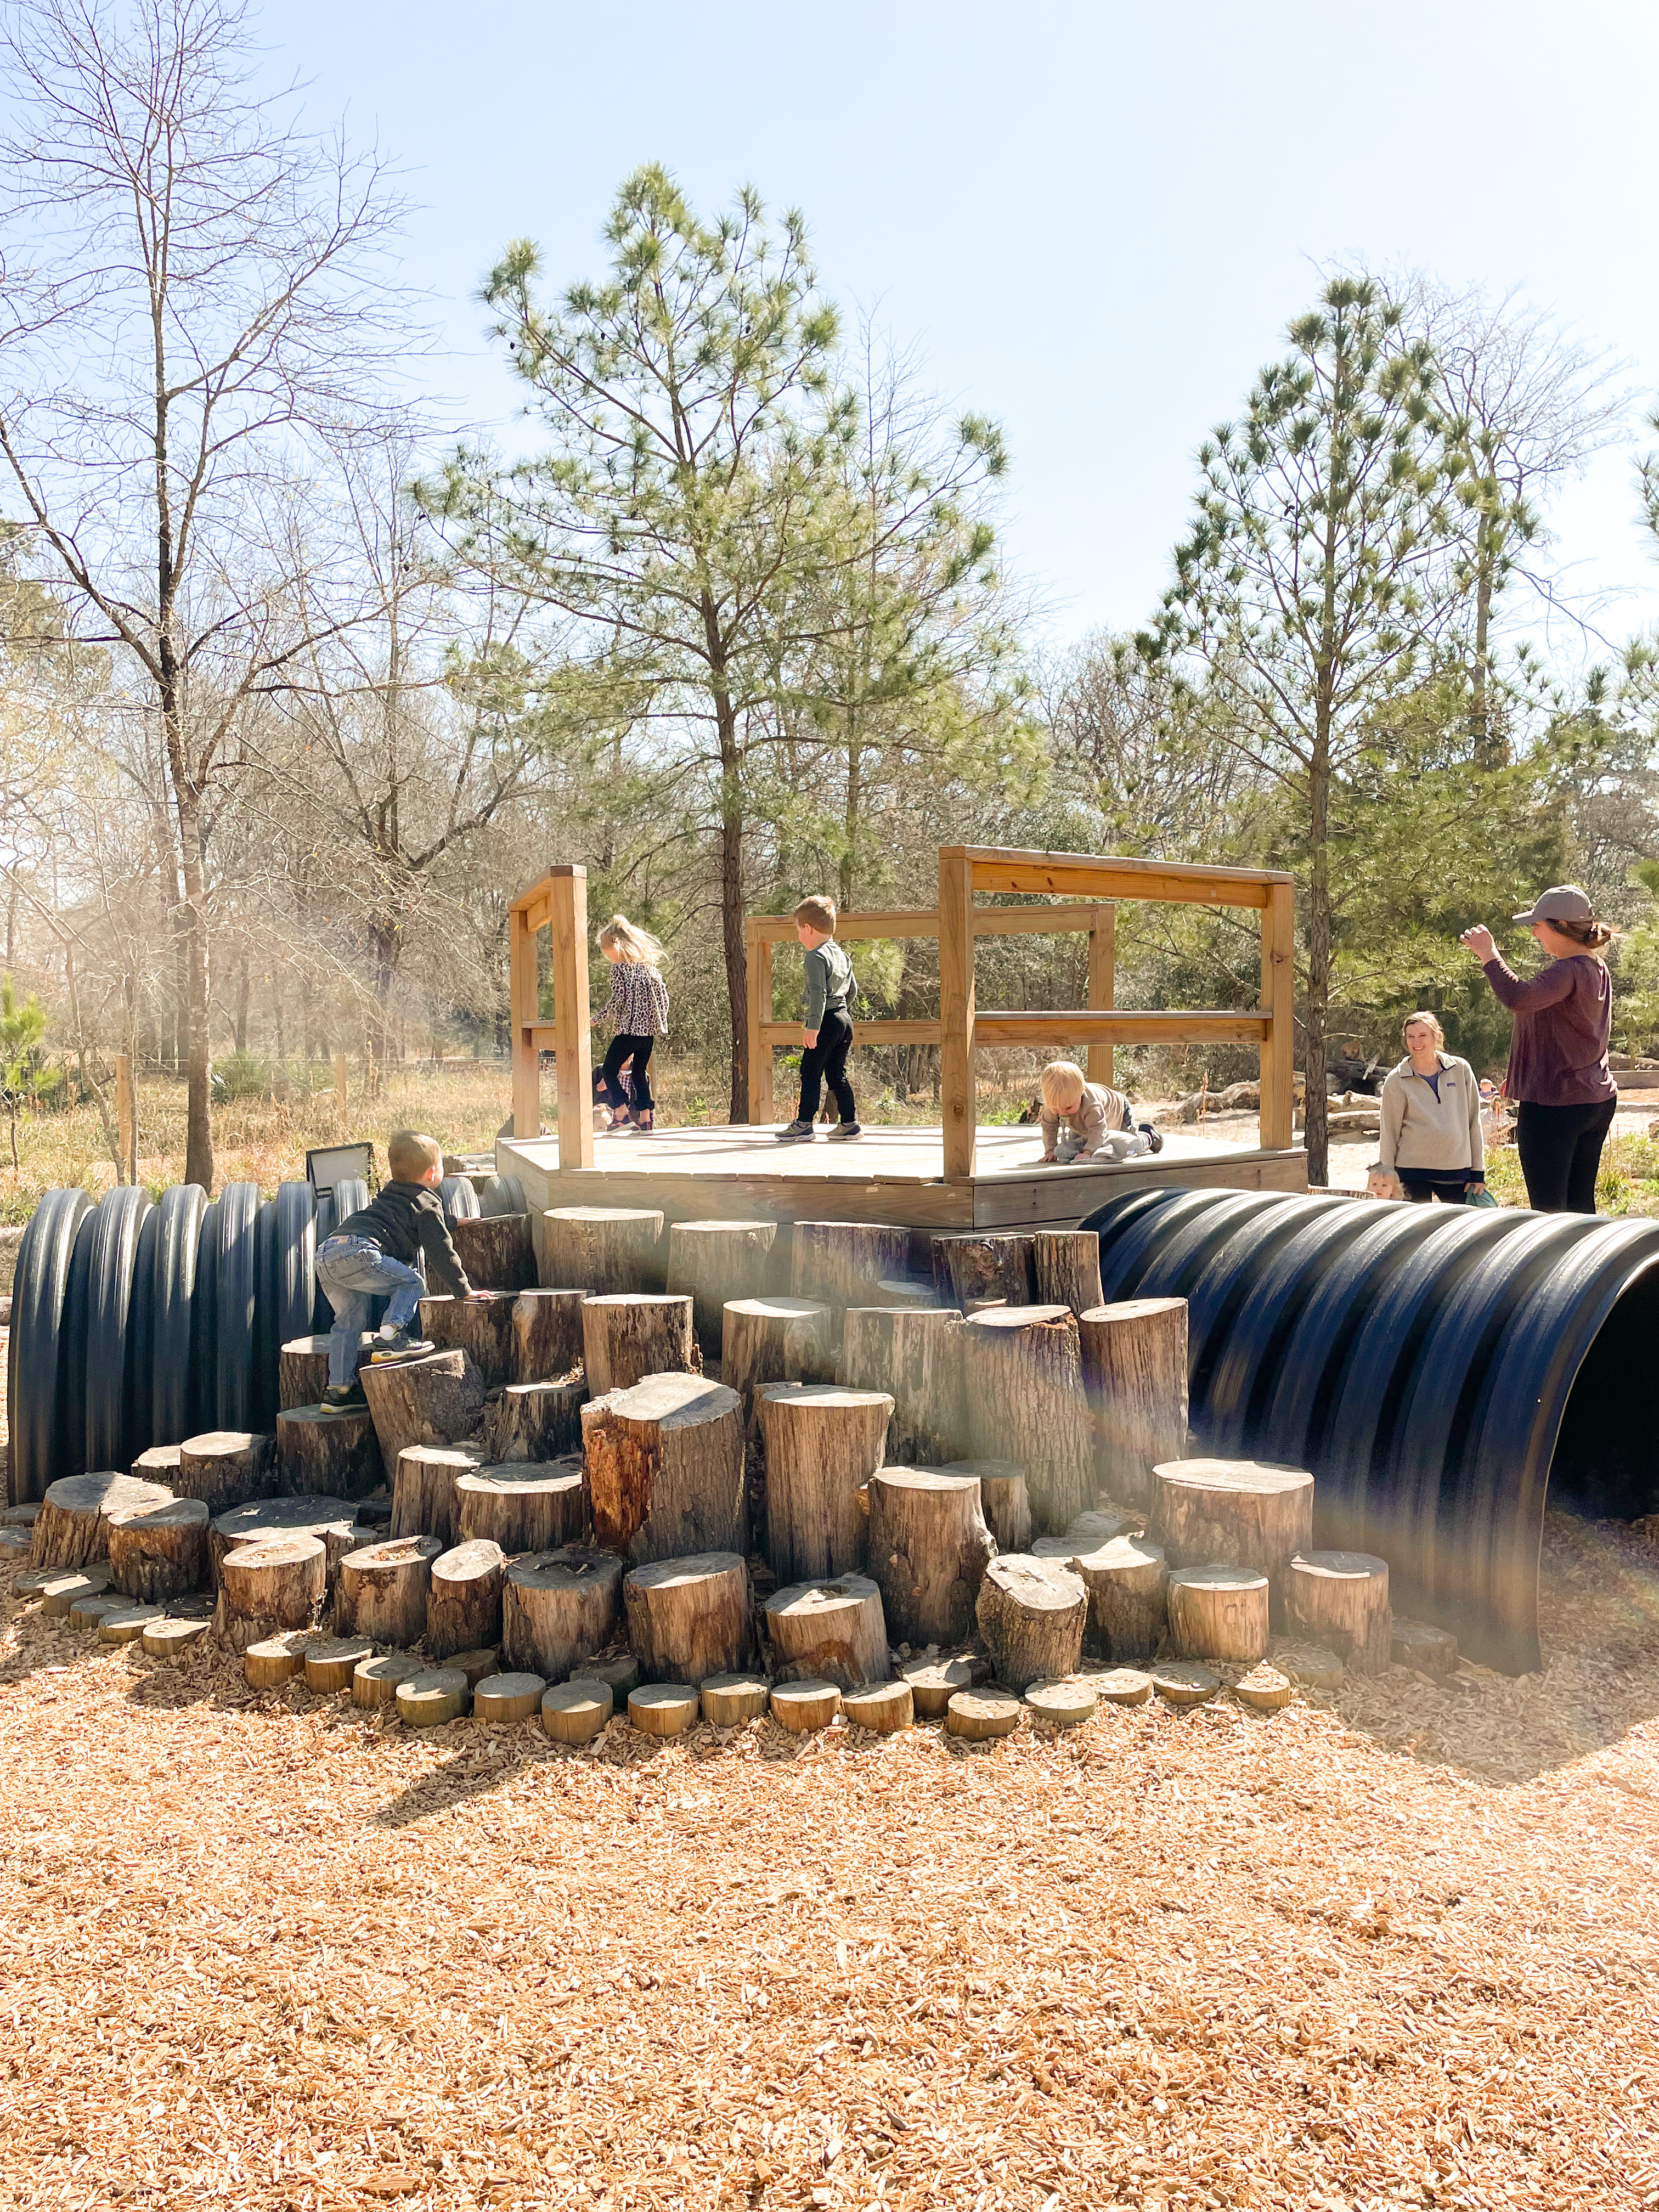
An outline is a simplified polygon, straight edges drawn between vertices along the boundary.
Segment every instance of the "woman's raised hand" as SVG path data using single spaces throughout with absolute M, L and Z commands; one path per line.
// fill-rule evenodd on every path
M 1496 946 L 1492 933 L 1484 925 L 1477 925 L 1462 933 L 1461 941 L 1478 960 L 1483 963 L 1495 957 Z

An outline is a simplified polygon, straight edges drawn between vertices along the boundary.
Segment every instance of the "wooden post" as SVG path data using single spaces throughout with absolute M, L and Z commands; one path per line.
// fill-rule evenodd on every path
M 349 1110 L 349 1066 L 348 1057 L 343 1052 L 337 1052 L 333 1057 L 337 1109 L 343 1122 Z
M 512 1099 L 514 1134 L 518 1139 L 538 1137 L 541 1131 L 539 1050 L 532 1029 L 538 1019 L 536 935 L 528 909 L 515 902 L 509 910 L 509 1006 L 512 1058 Z
M 1115 905 L 1104 904 L 1093 908 L 1089 937 L 1086 1006 L 1090 1010 L 1111 1008 L 1115 1003 Z M 1086 1050 L 1086 1073 L 1091 1080 L 1112 1087 L 1115 1084 L 1115 1048 L 1109 1044 L 1091 1044 Z
M 941 1047 L 941 1106 L 943 1126 L 944 1176 L 946 1182 L 970 1181 L 975 1170 L 976 1104 L 974 1078 L 975 969 L 974 868 L 966 848 L 942 847 L 939 854 L 939 904 Z
M 577 865 L 562 865 L 550 871 L 552 959 L 560 1170 L 594 1167 L 591 1037 L 589 1010 L 586 867 Z
M 1295 945 L 1293 886 L 1288 883 L 1273 883 L 1261 916 L 1261 1004 L 1272 1024 L 1260 1047 L 1260 1144 L 1264 1150 L 1287 1149 L 1293 1146 Z
M 750 1124 L 766 1125 L 775 1120 L 774 1085 L 775 1066 L 773 1047 L 763 1036 L 763 1026 L 773 1018 L 773 946 L 755 920 L 747 923 L 748 1113 Z
M 121 1158 L 121 1174 L 127 1184 L 137 1184 L 137 1113 L 131 1058 L 126 1054 L 113 1055 L 118 1125 L 118 1146 Z

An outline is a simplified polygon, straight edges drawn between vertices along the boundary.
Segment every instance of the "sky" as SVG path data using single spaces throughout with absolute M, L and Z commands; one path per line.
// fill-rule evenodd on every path
M 413 200 L 405 273 L 428 297 L 440 336 L 431 374 L 455 422 L 509 427 L 519 400 L 485 338 L 476 287 L 509 237 L 532 236 L 556 285 L 603 273 L 602 225 L 616 185 L 635 164 L 661 161 L 705 210 L 748 181 L 771 204 L 805 213 L 824 289 L 919 352 L 927 383 L 946 403 L 999 418 L 1012 451 L 1005 541 L 1054 643 L 1143 620 L 1158 601 L 1192 495 L 1194 451 L 1210 425 L 1232 413 L 1329 266 L 1352 259 L 1522 295 L 1607 362 L 1632 401 L 1627 434 L 1553 505 L 1556 556 L 1594 629 L 1612 641 L 1659 622 L 1659 549 L 1640 527 L 1633 468 L 1645 413 L 1659 402 L 1659 285 L 1654 282 L 1659 149 L 1650 100 L 1659 64 L 1659 11 L 1650 0 L 1402 0 L 1387 10 L 1321 3 L 976 6 L 971 0 L 842 0 L 834 9 L 742 4 L 585 6 L 488 0 L 276 0 L 259 16 L 271 77 L 307 80 L 306 112 L 391 155 Z M 1569 660 L 1607 649 L 1565 623 L 1550 641 Z

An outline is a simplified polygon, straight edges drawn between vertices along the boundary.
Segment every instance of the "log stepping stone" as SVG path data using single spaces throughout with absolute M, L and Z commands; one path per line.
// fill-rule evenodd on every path
M 700 1717 L 699 1692 L 685 1685 L 647 1684 L 635 1689 L 628 1697 L 628 1712 L 630 1723 L 643 1733 L 663 1738 L 676 1735 L 694 1726 Z
M 1134 1668 L 1121 1667 L 1090 1675 L 1089 1679 L 1099 1699 L 1118 1705 L 1131 1706 L 1144 1705 L 1152 1696 L 1153 1685 L 1151 1675 Z
M 459 1670 L 465 1676 L 470 1692 L 475 1688 L 480 1680 L 501 1671 L 502 1647 L 495 1645 L 449 1655 L 442 1662 L 447 1669 Z
M 1093 1717 L 1097 1706 L 1097 1695 L 1091 1683 L 1083 1677 L 1071 1680 L 1034 1683 L 1027 1686 L 1024 1701 L 1035 1722 L 1058 1728 L 1076 1727 Z
M 1252 1665 L 1266 1656 L 1270 1638 L 1268 1577 L 1254 1568 L 1223 1565 L 1179 1569 L 1170 1576 L 1168 1589 L 1169 1621 L 1173 1648 L 1180 1656 L 1214 1662 Z
M 537 1716 L 548 1686 L 544 1678 L 532 1673 L 514 1673 L 493 1674 L 480 1680 L 472 1691 L 474 1718 L 497 1723 L 517 1723 Z
M 600 1656 L 583 1658 L 571 1679 L 606 1683 L 615 1698 L 624 1698 L 640 1683 L 642 1671 L 637 1658 L 631 1653 L 625 1652 Z
M 1346 1669 L 1339 1655 L 1322 1646 L 1304 1643 L 1278 1641 L 1271 1647 L 1268 1656 L 1271 1663 L 1299 1686 L 1323 1691 L 1334 1690 L 1342 1682 Z
M 1012 1735 L 1018 1727 L 1023 1709 L 1020 1698 L 1003 1692 L 990 1690 L 959 1690 L 950 1698 L 945 1714 L 946 1732 L 972 1741 L 989 1741 Z
M 31 1555 L 33 1540 L 31 1529 L 22 1527 L 0 1527 L 0 1565 L 22 1565 Z
M 369 1656 L 359 1662 L 349 1678 L 353 1705 L 370 1710 L 395 1706 L 398 1687 L 427 1669 L 423 1660 L 404 1652 Z
M 1204 1704 L 1218 1693 L 1220 1679 L 1211 1668 L 1199 1662 L 1177 1660 L 1160 1660 L 1153 1662 L 1148 1670 L 1155 1690 L 1170 1704 L 1184 1707 Z
M 1233 1694 L 1243 1703 L 1256 1711 L 1275 1712 L 1292 1702 L 1296 1693 L 1295 1686 L 1284 1673 L 1264 1659 L 1233 1684 Z
M 365 1637 L 345 1636 L 313 1639 L 306 1647 L 302 1656 L 307 1687 L 317 1694 L 333 1694 L 351 1687 L 357 1668 L 374 1656 L 373 1642 Z
M 1083 1382 L 1098 1437 L 1097 1472 L 1109 1497 L 1139 1509 L 1152 1505 L 1155 1467 L 1180 1460 L 1186 1450 L 1188 1414 L 1188 1336 L 1187 1302 L 1182 1298 L 1156 1297 L 1095 1304 L 1080 1314 L 1079 1322 Z M 1232 1559 L 1231 1552 L 1208 1555 Z
M 477 1467 L 457 1474 L 453 1485 L 458 1540 L 485 1540 L 497 1543 L 507 1556 L 552 1550 L 585 1540 L 589 1517 L 586 1482 L 580 1455 L 568 1455 L 552 1461 Z
M 121 1607 L 105 1613 L 98 1622 L 97 1635 L 100 1642 L 111 1644 L 125 1644 L 141 1642 L 146 1626 L 163 1615 L 165 1608 L 159 1604 L 135 1604 L 129 1598 Z
M 1457 1638 L 1449 1631 L 1403 1616 L 1394 1616 L 1391 1632 L 1391 1664 L 1407 1666 L 1443 1680 L 1455 1673 L 1458 1657 Z
M 407 1726 L 418 1729 L 441 1725 L 464 1716 L 471 1693 L 465 1675 L 459 1668 L 427 1668 L 398 1685 L 395 1694 L 398 1718 Z
M 830 1680 L 809 1679 L 777 1684 L 771 1694 L 771 1714 L 780 1725 L 794 1733 L 807 1733 L 827 1727 L 842 1710 L 842 1691 L 841 1686 Z
M 615 1705 L 609 1684 L 580 1676 L 546 1690 L 540 1703 L 542 1728 L 552 1741 L 572 1745 L 586 1744 L 600 1735 L 611 1719 Z
M 720 1728 L 739 1725 L 764 1715 L 768 1709 L 770 1691 L 763 1677 L 729 1671 L 709 1674 L 700 1685 L 702 1719 Z
M 150 1656 L 163 1659 L 174 1658 L 206 1633 L 211 1623 L 207 1617 L 198 1619 L 181 1617 L 177 1613 L 163 1612 L 158 1618 L 146 1625 L 141 1639 L 143 1650 Z
M 914 1719 L 914 1697 L 910 1684 L 902 1678 L 890 1682 L 870 1685 L 842 1693 L 842 1711 L 848 1724 L 878 1733 L 893 1733 L 911 1726 Z
M 42 1569 L 48 1577 L 40 1586 L 41 1608 L 44 1618 L 66 1619 L 75 1604 L 83 1599 L 105 1594 L 109 1589 L 110 1573 L 106 1562 L 82 1570 Z
M 900 1677 L 911 1689 L 915 1717 L 927 1721 L 944 1717 L 951 1698 L 957 1692 L 971 1689 L 990 1680 L 991 1668 L 989 1660 L 970 1653 L 937 1660 L 914 1660 L 901 1667 Z
M 732 1673 L 752 1656 L 756 1629 L 745 1560 L 736 1552 L 714 1552 L 647 1564 L 629 1572 L 622 1585 L 629 1642 L 644 1673 L 658 1680 L 698 1685 L 707 1677 Z
M 131 1605 L 131 1600 L 122 1595 L 98 1593 L 84 1595 L 76 1599 L 70 1607 L 68 1615 L 70 1626 L 81 1632 L 94 1633 L 107 1613 L 126 1610 Z
M 301 1673 L 304 1662 L 303 1647 L 284 1636 L 257 1640 L 248 1646 L 243 1656 L 244 1676 L 251 1686 L 258 1689 L 276 1688 Z
M 1080 1578 L 1064 1560 L 1016 1553 L 994 1557 L 986 1570 L 976 1601 L 976 1619 L 998 1681 L 1020 1692 L 1033 1681 L 1065 1680 L 1077 1672 L 1089 1608 L 1087 1589 Z
M 1389 1564 L 1379 1556 L 1354 1552 L 1306 1550 L 1291 1559 L 1283 1591 L 1286 1628 L 1334 1651 L 1352 1672 L 1366 1674 L 1378 1673 L 1390 1663 L 1392 1643 Z

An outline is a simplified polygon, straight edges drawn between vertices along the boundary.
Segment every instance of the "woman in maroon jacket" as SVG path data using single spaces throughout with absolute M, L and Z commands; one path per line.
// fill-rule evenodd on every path
M 1613 987 L 1602 955 L 1615 933 L 1595 918 L 1589 896 L 1575 885 L 1552 886 L 1515 920 L 1527 924 L 1550 961 L 1536 975 L 1523 981 L 1498 956 L 1490 931 L 1479 926 L 1465 933 L 1462 940 L 1481 963 L 1494 994 L 1515 1015 L 1505 1091 L 1517 1106 L 1517 1144 L 1530 1203 L 1535 1210 L 1595 1213 L 1596 1179 L 1601 1151 L 1617 1107 L 1617 1091 L 1608 1068 Z

